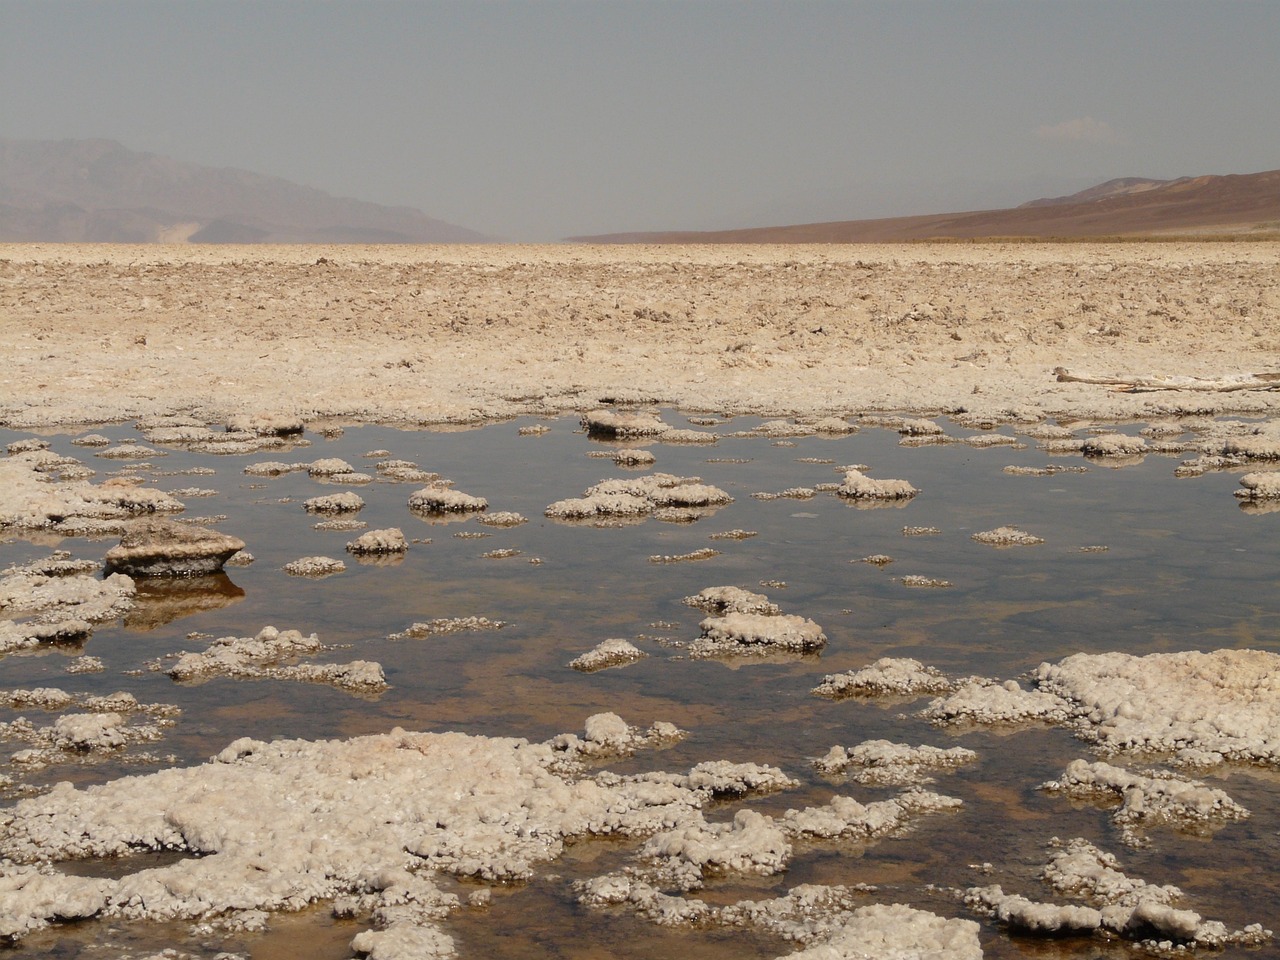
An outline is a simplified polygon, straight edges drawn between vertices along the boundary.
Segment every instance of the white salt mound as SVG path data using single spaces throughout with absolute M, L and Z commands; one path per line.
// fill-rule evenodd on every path
M 1221 650 L 1212 652 L 1156 653 L 1141 657 L 1123 653 L 1075 654 L 1056 664 L 1042 663 L 1034 673 L 1032 690 L 1023 689 L 1015 682 L 970 681 L 949 696 L 931 702 L 924 715 L 937 722 L 1003 723 L 1036 720 L 1073 726 L 1081 737 L 1108 751 L 1130 750 L 1171 754 L 1175 763 L 1210 766 L 1228 760 L 1280 765 L 1280 655 L 1258 650 Z
M 927 771 L 951 769 L 974 761 L 977 757 L 976 752 L 961 747 L 941 748 L 924 745 L 915 747 L 881 739 L 867 741 L 850 748 L 836 745 L 824 756 L 814 761 L 814 766 L 824 773 L 847 773 L 858 782 L 883 785 L 904 786 L 927 782 Z
M 341 493 L 310 498 L 304 501 L 303 506 L 308 513 L 353 513 L 363 509 L 365 502 L 357 493 L 345 491 Z
M 1084 903 L 1057 904 L 1034 901 L 1020 895 L 1006 894 L 999 885 L 968 888 L 964 893 L 965 902 L 1020 933 L 1047 936 L 1103 931 L 1165 953 L 1190 947 L 1219 948 L 1230 945 L 1256 945 L 1270 939 L 1271 932 L 1254 923 L 1240 930 L 1230 930 L 1220 921 L 1204 920 L 1197 912 L 1173 906 L 1184 895 L 1177 887 L 1153 885 L 1120 872 L 1116 858 L 1079 838 L 1067 842 L 1053 841 L 1054 852 L 1041 877 L 1058 893 L 1083 899 Z
M 701 657 L 743 654 L 764 654 L 777 651 L 802 652 L 820 649 L 826 642 L 826 636 L 814 621 L 799 616 L 780 614 L 774 615 L 730 612 L 721 617 L 709 617 L 701 622 L 702 637 L 689 645 L 690 656 Z
M 867 667 L 841 674 L 829 674 L 812 692 L 817 695 L 837 699 L 853 696 L 907 696 L 944 693 L 953 689 L 954 683 L 937 670 L 911 658 L 886 658 L 879 659 Z
M 1002 526 L 992 530 L 975 533 L 970 537 L 975 541 L 996 546 L 1031 545 L 1043 543 L 1043 538 L 1028 533 L 1017 528 L 1006 526 Z
M 48 795 L 15 803 L 0 824 L 0 856 L 13 861 L 0 872 L 0 936 L 17 938 L 59 919 L 98 916 L 163 921 L 212 917 L 233 910 L 297 910 L 314 901 L 341 898 L 354 914 L 391 932 L 400 923 L 429 930 L 458 900 L 437 890 L 431 878 L 435 872 L 498 879 L 527 878 L 534 863 L 558 857 L 566 838 L 594 834 L 645 836 L 690 816 L 720 793 L 750 791 L 766 770 L 746 765 L 714 774 L 579 777 L 566 770 L 578 753 L 524 740 L 396 731 L 389 734 L 326 742 L 237 740 L 206 765 L 132 777 L 82 789 L 59 783 Z M 74 877 L 49 868 L 51 861 L 115 856 L 142 849 L 187 850 L 202 856 L 109 879 Z M 413 932 L 402 929 L 390 940 L 413 941 Z
M 625 639 L 616 638 L 605 640 L 592 649 L 569 662 L 571 668 L 584 672 L 592 672 L 612 667 L 622 666 L 634 662 L 647 656 L 644 652 Z
M 1109 805 L 1119 799 L 1120 805 L 1112 810 L 1112 819 L 1120 828 L 1127 843 L 1140 844 L 1137 829 L 1159 824 L 1168 824 L 1188 828 L 1245 819 L 1250 813 L 1220 789 L 1210 787 L 1202 782 L 1166 772 L 1145 776 L 1101 761 L 1093 763 L 1078 759 L 1071 762 L 1059 779 L 1042 784 L 1042 789 L 1061 793 L 1074 798 L 1095 799 Z
M 844 479 L 836 491 L 842 497 L 853 499 L 880 500 L 905 500 L 915 497 L 919 491 L 906 480 L 876 479 L 865 476 L 860 470 L 850 469 L 845 472 Z
M 286 563 L 284 567 L 285 572 L 292 576 L 315 577 L 322 577 L 344 572 L 346 567 L 342 561 L 324 556 L 308 556 Z
M 848 920 L 838 931 L 818 944 L 786 955 L 785 960 L 980 960 L 983 956 L 977 923 L 969 920 L 945 918 L 901 904 L 877 904 L 861 907 L 853 911 Z
M 399 554 L 407 551 L 408 543 L 402 531 L 398 528 L 384 528 L 366 532 L 356 539 L 346 544 L 346 551 L 358 556 L 367 555 Z
M 1113 457 L 1138 455 L 1148 451 L 1148 443 L 1144 438 L 1115 433 L 1109 433 L 1085 438 L 1079 447 L 1086 456 L 1095 457 Z
M 477 512 L 487 510 L 488 502 L 485 498 L 472 496 L 449 487 L 439 486 L 421 488 L 409 497 L 408 504 L 411 510 L 429 513 L 452 513 Z
M 751 592 L 735 586 L 706 587 L 696 595 L 683 598 L 682 602 L 686 605 L 717 613 L 727 613 L 731 612 L 776 615 L 781 612 L 779 607 L 762 594 Z
M 1268 473 L 1251 473 L 1243 475 L 1240 479 L 1241 489 L 1235 491 L 1234 495 L 1238 498 L 1252 501 L 1280 499 L 1280 472 L 1270 472 Z
M 714 486 L 702 484 L 697 477 L 680 477 L 664 473 L 655 473 L 643 477 L 606 479 L 587 489 L 582 497 L 558 501 L 546 507 L 545 516 L 556 519 L 586 519 L 596 517 L 638 517 L 647 515 L 661 508 L 681 508 L 717 506 L 731 502 L 733 498 L 728 493 Z
M 339 458 L 321 458 L 309 464 L 307 468 L 309 475 L 313 477 L 328 477 L 336 475 L 356 473 L 355 468 L 348 462 Z

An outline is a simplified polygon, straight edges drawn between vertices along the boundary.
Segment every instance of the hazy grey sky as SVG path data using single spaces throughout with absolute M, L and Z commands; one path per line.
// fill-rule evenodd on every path
M 21 138 L 110 138 L 136 149 L 285 177 L 340 195 L 418 207 L 430 215 L 506 238 L 538 240 L 616 230 L 725 227 L 897 215 L 1003 206 L 1121 176 L 1169 177 L 1280 169 L 1280 1 L 1088 0 L 899 0 L 895 2 L 579 0 L 500 2 L 261 0 L 0 0 L 0 135 Z

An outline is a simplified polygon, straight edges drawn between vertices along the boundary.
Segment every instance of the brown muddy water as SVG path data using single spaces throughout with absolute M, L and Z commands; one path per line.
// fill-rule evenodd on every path
M 948 916 L 971 917 L 953 888 L 993 882 L 1034 899 L 1059 900 L 1037 878 L 1050 837 L 1083 837 L 1118 856 L 1127 874 L 1184 888 L 1183 906 L 1237 928 L 1253 922 L 1280 929 L 1280 771 L 1240 766 L 1195 775 L 1225 790 L 1253 816 L 1198 835 L 1156 828 L 1143 848 L 1124 847 L 1106 809 L 1036 789 L 1090 749 L 1062 729 L 937 729 L 916 716 L 927 700 L 823 700 L 810 693 L 826 674 L 862 667 L 882 656 L 915 657 L 950 674 L 1012 678 L 1076 652 L 1254 648 L 1280 652 L 1280 513 L 1244 512 L 1232 497 L 1239 471 L 1175 480 L 1176 457 L 1153 455 L 1119 469 L 1077 457 L 1049 456 L 1035 447 L 901 446 L 896 431 L 871 426 L 843 438 L 721 438 L 715 446 L 650 443 L 659 471 L 702 478 L 737 498 L 695 523 L 648 521 L 614 528 L 552 522 L 542 511 L 604 478 L 642 474 L 587 454 L 622 446 L 591 440 L 569 419 L 557 419 L 543 436 L 519 436 L 520 420 L 468 430 L 405 430 L 349 426 L 336 437 L 307 432 L 310 445 L 232 457 L 191 453 L 175 447 L 141 465 L 98 459 L 69 432 L 44 435 L 56 452 L 77 457 L 103 476 L 123 469 L 168 492 L 199 486 L 216 494 L 185 498 L 187 513 L 245 541 L 256 562 L 211 579 L 146 583 L 124 622 L 100 625 L 83 646 L 7 656 L 0 663 L 2 689 L 56 686 L 73 693 L 131 692 L 142 702 L 175 704 L 183 711 L 161 741 L 132 747 L 122 756 L 58 764 L 19 779 L 36 790 L 64 778 L 81 785 L 204 760 L 238 737 L 346 737 L 401 728 L 540 738 L 581 730 L 588 715 L 611 710 L 637 726 L 669 720 L 691 734 L 673 746 L 610 765 L 620 772 L 685 769 L 718 758 L 776 765 L 803 782 L 797 789 L 716 809 L 715 820 L 746 804 L 767 813 L 822 803 L 840 791 L 866 802 L 897 793 L 818 774 L 809 762 L 832 747 L 877 738 L 977 750 L 978 762 L 938 776 L 931 788 L 965 801 L 958 811 L 925 817 L 910 834 L 871 843 L 803 843 L 780 877 L 714 879 L 700 895 L 717 903 L 779 895 L 799 883 L 875 884 L 865 902 L 901 902 Z M 574 901 L 571 883 L 621 866 L 636 842 L 578 841 L 527 884 L 496 886 L 488 909 L 461 909 L 447 925 L 463 957 L 777 957 L 796 947 L 757 932 L 660 928 L 623 913 L 585 909 Z M 274 919 L 267 933 L 192 936 L 190 926 L 93 922 L 53 927 L 4 951 L 13 958 L 142 956 L 170 946 L 200 957 L 228 949 L 264 959 L 348 957 L 358 924 L 333 919 L 325 904 Z M 390 688 L 362 698 L 328 686 L 268 680 L 178 684 L 147 665 L 222 636 L 251 636 L 268 624 L 317 634 L 332 649 L 318 661 L 375 660 L 383 665 Z M 683 650 L 704 614 L 680 599 L 718 584 L 742 586 L 822 625 L 829 641 L 821 655 L 777 659 L 689 660 Z M 242 473 L 250 462 L 311 460 L 338 456 L 371 475 L 378 458 L 408 459 L 530 522 L 508 529 L 485 527 L 472 517 L 432 522 L 410 513 L 406 499 L 422 484 L 379 481 L 356 487 L 322 483 L 301 472 L 263 479 Z M 301 501 L 347 488 L 359 492 L 368 529 L 398 525 L 413 543 L 399 563 L 359 563 L 343 551 L 353 533 L 316 530 Z M 808 500 L 753 498 L 752 494 L 840 481 L 836 466 L 861 463 L 871 476 L 907 479 L 922 492 L 903 507 L 858 508 L 826 492 Z M 1016 938 L 982 919 L 987 957 L 1074 958 L 1131 956 L 1138 948 L 1097 938 Z M 0 541 L 0 566 L 47 556 L 53 546 L 96 560 L 115 542 L 37 538 Z M 631 666 L 583 675 L 566 663 L 611 636 L 629 638 L 649 655 Z M 391 639 L 420 620 L 472 616 L 504 621 L 502 628 Z M 1043 537 L 1044 544 L 999 549 L 973 542 L 970 534 L 1006 524 Z M 288 576 L 283 564 L 310 554 L 343 559 L 346 572 L 316 580 Z M 1010 476 L 1004 466 L 1087 466 L 1087 472 Z M 67 674 L 73 656 L 100 657 L 101 673 Z M 649 561 L 710 547 L 721 553 L 709 559 L 670 563 Z M 138 869 L 138 863 L 77 864 L 91 874 Z M 141 439 L 130 425 L 93 429 L 117 441 Z M 50 721 L 40 712 L 0 709 L 0 720 Z M 946 579 L 950 588 L 911 588 L 904 575 Z M 759 420 L 735 417 L 709 429 L 750 430 Z M 1275 943 L 1222 956 L 1278 956 Z M 756 531 L 747 539 L 712 539 L 733 528 Z M 894 558 L 884 567 L 855 561 L 876 553 Z M 907 526 L 938 528 L 936 534 L 905 536 Z M 676 411 L 664 412 L 668 424 L 689 426 Z M 31 436 L 0 430 L 0 444 Z M 942 420 L 952 436 L 974 433 Z

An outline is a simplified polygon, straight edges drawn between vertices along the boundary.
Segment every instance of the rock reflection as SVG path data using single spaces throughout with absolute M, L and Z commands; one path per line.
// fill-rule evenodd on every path
M 133 607 L 124 618 L 125 628 L 140 632 L 148 632 L 172 622 L 196 614 L 218 610 L 240 602 L 245 596 L 245 591 L 234 583 L 224 572 L 196 577 L 154 578 L 139 579 Z

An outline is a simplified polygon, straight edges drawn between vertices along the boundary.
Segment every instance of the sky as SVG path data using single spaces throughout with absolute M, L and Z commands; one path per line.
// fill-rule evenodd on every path
M 1280 169 L 1280 3 L 1275 0 L 846 0 L 136 0 L 0 0 L 0 136 L 24 139 L 110 138 L 132 149 L 279 176 L 341 196 L 420 208 L 426 214 L 509 240 L 538 241 L 617 231 L 727 228 L 985 209 L 1064 194 L 1122 175 L 1158 178 Z

